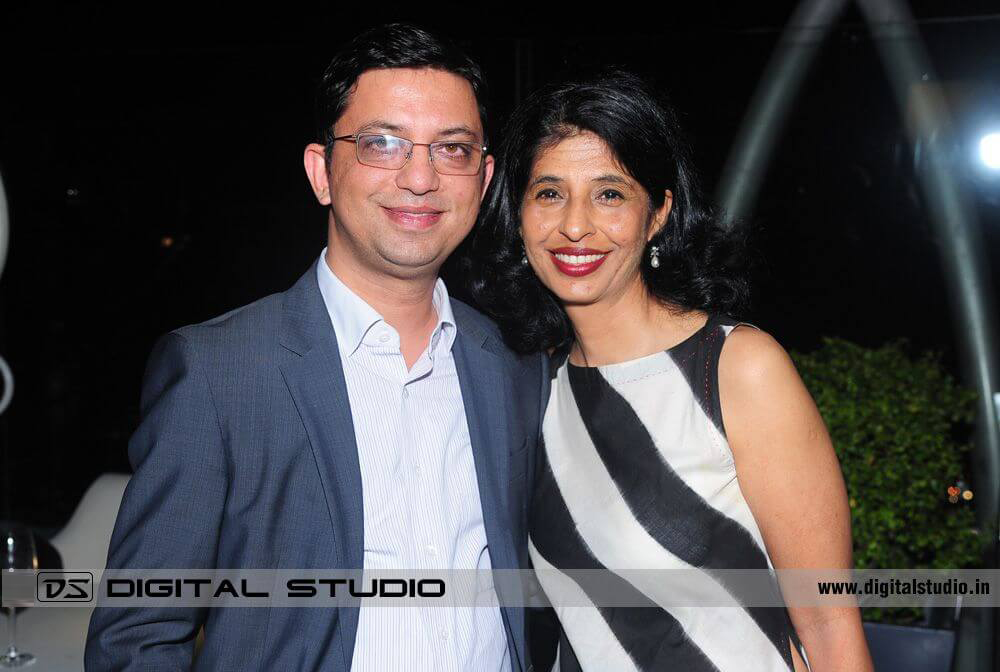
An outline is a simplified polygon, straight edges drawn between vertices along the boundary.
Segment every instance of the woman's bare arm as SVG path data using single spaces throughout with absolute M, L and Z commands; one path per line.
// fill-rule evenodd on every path
M 733 454 L 739 486 L 757 522 L 773 565 L 778 569 L 791 568 L 827 569 L 852 567 L 852 546 L 847 495 L 839 464 L 823 420 L 789 356 L 777 341 L 765 332 L 748 327 L 736 327 L 726 340 L 719 361 L 719 390 L 725 430 Z M 857 608 L 788 606 L 790 617 L 804 646 L 813 672 L 864 672 L 873 670 Z

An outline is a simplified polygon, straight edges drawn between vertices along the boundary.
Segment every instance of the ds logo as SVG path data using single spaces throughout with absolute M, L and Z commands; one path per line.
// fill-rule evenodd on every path
M 42 571 L 37 574 L 36 593 L 37 602 L 89 602 L 93 600 L 93 574 L 89 572 L 74 572 Z

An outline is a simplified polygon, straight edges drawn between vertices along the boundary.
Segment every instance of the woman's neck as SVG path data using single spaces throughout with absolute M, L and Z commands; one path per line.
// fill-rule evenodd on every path
M 600 366 L 628 361 L 666 349 L 681 342 L 703 326 L 707 317 L 704 312 L 672 310 L 647 293 L 640 282 L 636 289 L 613 300 L 609 299 L 585 305 L 567 305 L 566 310 L 575 330 L 575 342 L 569 356 L 570 363 L 580 366 Z

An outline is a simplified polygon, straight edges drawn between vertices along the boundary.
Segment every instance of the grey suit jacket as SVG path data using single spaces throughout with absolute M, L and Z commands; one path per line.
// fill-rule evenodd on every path
M 359 569 L 363 567 L 362 482 L 349 402 L 333 328 L 317 284 L 315 263 L 289 291 L 268 297 L 204 323 L 179 329 L 162 337 L 154 347 L 143 382 L 141 423 L 128 445 L 134 474 L 125 492 L 110 545 L 108 568 L 254 568 Z M 358 626 L 357 608 L 114 608 L 97 606 L 91 620 L 86 649 L 87 670 L 189 670 L 196 632 L 204 623 L 207 638 L 194 666 L 200 670 L 349 670 Z M 464 303 L 452 300 L 457 332 L 453 350 L 468 422 L 488 544 L 495 569 L 527 568 L 527 507 L 548 384 L 547 360 L 541 355 L 518 357 L 505 347 L 494 324 Z M 524 609 L 501 608 L 514 670 L 528 670 Z

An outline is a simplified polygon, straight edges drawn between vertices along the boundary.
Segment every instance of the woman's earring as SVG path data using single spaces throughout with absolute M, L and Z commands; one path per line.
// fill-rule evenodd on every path
M 655 269 L 659 268 L 660 264 L 659 257 L 659 248 L 657 245 L 653 245 L 650 249 L 650 266 Z
M 525 252 L 525 254 L 522 255 L 521 264 L 526 266 L 529 263 Z

